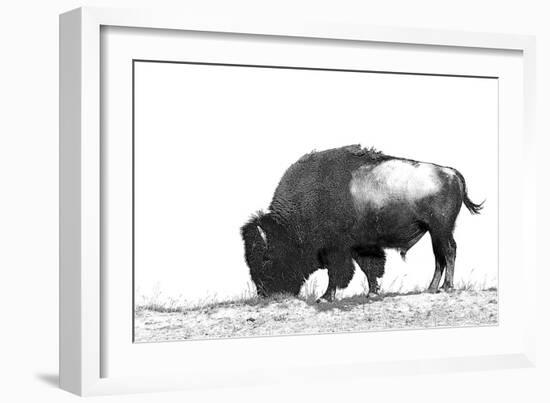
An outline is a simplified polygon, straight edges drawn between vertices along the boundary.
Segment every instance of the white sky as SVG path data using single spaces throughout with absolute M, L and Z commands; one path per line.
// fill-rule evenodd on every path
M 469 194 L 474 203 L 486 199 L 486 206 L 480 216 L 471 216 L 463 206 L 454 235 L 458 245 L 454 283 L 471 282 L 480 287 L 497 286 L 497 137 L 498 98 L 496 80 L 484 79 L 353 73 L 149 63 L 137 63 L 135 81 L 135 265 L 137 302 L 158 293 L 160 299 L 194 302 L 212 298 L 224 299 L 244 294 L 249 280 L 239 228 L 255 210 L 267 208 L 277 184 L 286 168 L 306 152 L 357 143 L 377 148 L 388 154 L 451 166 L 458 169 L 466 179 Z M 402 262 L 396 253 L 390 253 L 382 286 L 388 290 L 405 290 L 428 285 L 434 270 L 434 261 L 428 234 L 409 252 L 407 262 Z M 364 275 L 358 269 L 352 284 L 342 295 L 359 292 Z M 315 274 L 320 288 L 326 283 L 326 270 Z

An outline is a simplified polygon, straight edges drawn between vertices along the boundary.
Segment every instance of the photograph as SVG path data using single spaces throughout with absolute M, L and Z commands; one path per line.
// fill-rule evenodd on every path
M 499 84 L 497 77 L 410 73 L 289 66 L 203 63 L 181 60 L 133 60 L 132 72 L 133 250 L 134 343 L 378 331 L 491 326 L 498 326 Z

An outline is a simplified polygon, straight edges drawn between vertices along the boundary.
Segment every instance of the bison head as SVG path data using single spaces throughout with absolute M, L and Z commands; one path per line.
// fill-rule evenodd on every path
M 301 269 L 303 265 L 300 248 L 293 238 L 290 232 L 271 214 L 258 213 L 241 228 L 241 233 L 245 246 L 245 258 L 250 270 L 250 276 L 255 285 L 260 296 L 266 296 L 277 293 L 291 293 L 297 296 L 304 281 L 304 276 Z

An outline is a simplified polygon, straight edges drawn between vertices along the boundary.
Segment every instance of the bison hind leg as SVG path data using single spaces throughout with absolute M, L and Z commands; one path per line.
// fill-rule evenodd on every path
M 428 289 L 428 292 L 434 293 L 438 292 L 439 285 L 444 271 L 445 273 L 445 279 L 443 285 L 443 289 L 450 292 L 453 288 L 454 268 L 456 253 L 456 243 L 451 233 L 442 235 L 438 234 L 431 234 L 433 250 L 435 258 L 435 268 L 434 275 Z
M 445 279 L 443 285 L 443 289 L 446 291 L 452 291 L 454 288 L 454 270 L 456 255 L 456 243 L 452 235 L 446 246 L 446 252 L 445 254 L 446 260 Z

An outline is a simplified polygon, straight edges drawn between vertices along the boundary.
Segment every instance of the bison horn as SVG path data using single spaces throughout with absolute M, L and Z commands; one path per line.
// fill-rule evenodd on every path
M 263 229 L 258 225 L 257 228 L 259 232 L 261 237 L 263 240 L 265 245 L 267 245 L 267 238 L 265 233 Z

